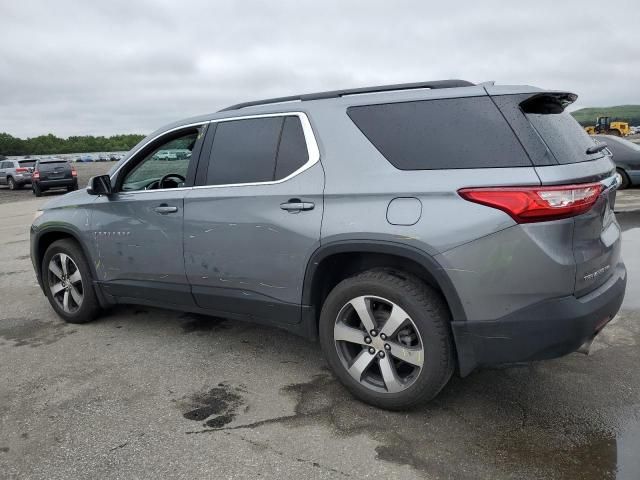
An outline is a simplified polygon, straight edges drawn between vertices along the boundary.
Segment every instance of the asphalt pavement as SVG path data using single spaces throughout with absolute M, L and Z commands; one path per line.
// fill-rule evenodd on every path
M 278 330 L 229 320 L 134 306 L 114 309 L 90 325 L 68 325 L 57 319 L 37 285 L 28 254 L 28 227 L 34 212 L 44 201 L 24 192 L 24 200 L 0 205 L 0 415 L 0 478 L 68 479 L 171 478 L 239 478 L 532 479 L 639 479 L 640 471 L 640 190 L 620 194 L 618 218 L 623 228 L 623 255 L 629 271 L 628 292 L 621 312 L 596 340 L 589 356 L 573 354 L 561 359 L 514 367 L 481 370 L 464 379 L 454 378 L 435 401 L 410 412 L 390 413 L 354 401 L 327 370 L 318 345 Z

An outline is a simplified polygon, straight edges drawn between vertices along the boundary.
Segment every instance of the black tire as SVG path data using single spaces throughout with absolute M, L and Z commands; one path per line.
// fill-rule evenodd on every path
M 9 190 L 15 190 L 17 189 L 17 185 L 13 177 L 8 177 L 7 179 L 7 183 Z
M 32 185 L 32 189 L 33 193 L 36 197 L 41 197 L 42 195 L 42 191 L 40 187 L 37 183 L 33 183 Z
M 78 190 L 78 186 L 77 185 L 67 186 L 67 191 L 69 192 L 73 191 Z
M 74 240 L 68 239 L 54 241 L 47 249 L 42 260 L 42 283 L 44 291 L 54 311 L 66 322 L 78 324 L 88 322 L 96 318 L 100 311 L 100 305 L 95 293 L 90 269 L 83 253 L 80 247 Z M 64 310 L 53 297 L 50 286 L 49 277 L 49 264 L 52 258 L 59 253 L 67 254 L 74 262 L 82 278 L 83 293 L 83 297 L 80 307 L 73 313 L 69 313 Z
M 617 173 L 621 176 L 621 184 L 618 188 L 619 190 L 623 190 L 629 188 L 630 184 L 630 180 L 627 174 L 623 169 L 619 168 L 616 169 Z
M 450 328 L 450 313 L 442 296 L 432 288 L 414 276 L 388 270 L 370 270 L 340 282 L 330 293 L 324 303 L 320 318 L 319 333 L 322 349 L 329 365 L 343 385 L 355 396 L 365 402 L 380 408 L 392 410 L 401 410 L 410 408 L 433 399 L 447 383 L 453 374 L 455 365 L 454 350 Z M 410 317 L 417 328 L 421 338 L 424 350 L 424 363 L 413 383 L 404 390 L 394 393 L 376 391 L 359 382 L 350 375 L 339 356 L 334 339 L 334 329 L 339 312 L 350 300 L 363 295 L 377 296 L 391 301 L 403 309 Z

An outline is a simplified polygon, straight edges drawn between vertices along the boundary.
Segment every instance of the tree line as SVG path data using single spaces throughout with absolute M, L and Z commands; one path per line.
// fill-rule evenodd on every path
M 94 152 L 128 151 L 145 137 L 142 135 L 134 134 L 114 135 L 109 137 L 99 136 L 71 136 L 67 138 L 61 138 L 51 134 L 24 139 L 18 138 L 6 133 L 0 133 L 0 156 L 18 156 Z

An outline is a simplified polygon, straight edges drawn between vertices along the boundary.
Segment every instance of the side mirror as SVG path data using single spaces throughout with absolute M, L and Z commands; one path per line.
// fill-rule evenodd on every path
M 108 175 L 98 175 L 90 178 L 87 188 L 87 193 L 91 195 L 109 195 L 113 193 L 110 176 Z

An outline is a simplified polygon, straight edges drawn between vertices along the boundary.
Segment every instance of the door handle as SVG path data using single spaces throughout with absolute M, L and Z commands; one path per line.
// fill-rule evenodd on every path
M 163 214 L 163 215 L 171 213 L 175 213 L 178 211 L 178 207 L 174 206 L 170 206 L 165 204 L 163 204 L 154 208 L 155 213 Z
M 280 208 L 287 211 L 291 213 L 296 213 L 300 211 L 312 210 L 315 205 L 313 202 L 303 202 L 298 199 L 292 199 L 287 202 L 280 204 Z

